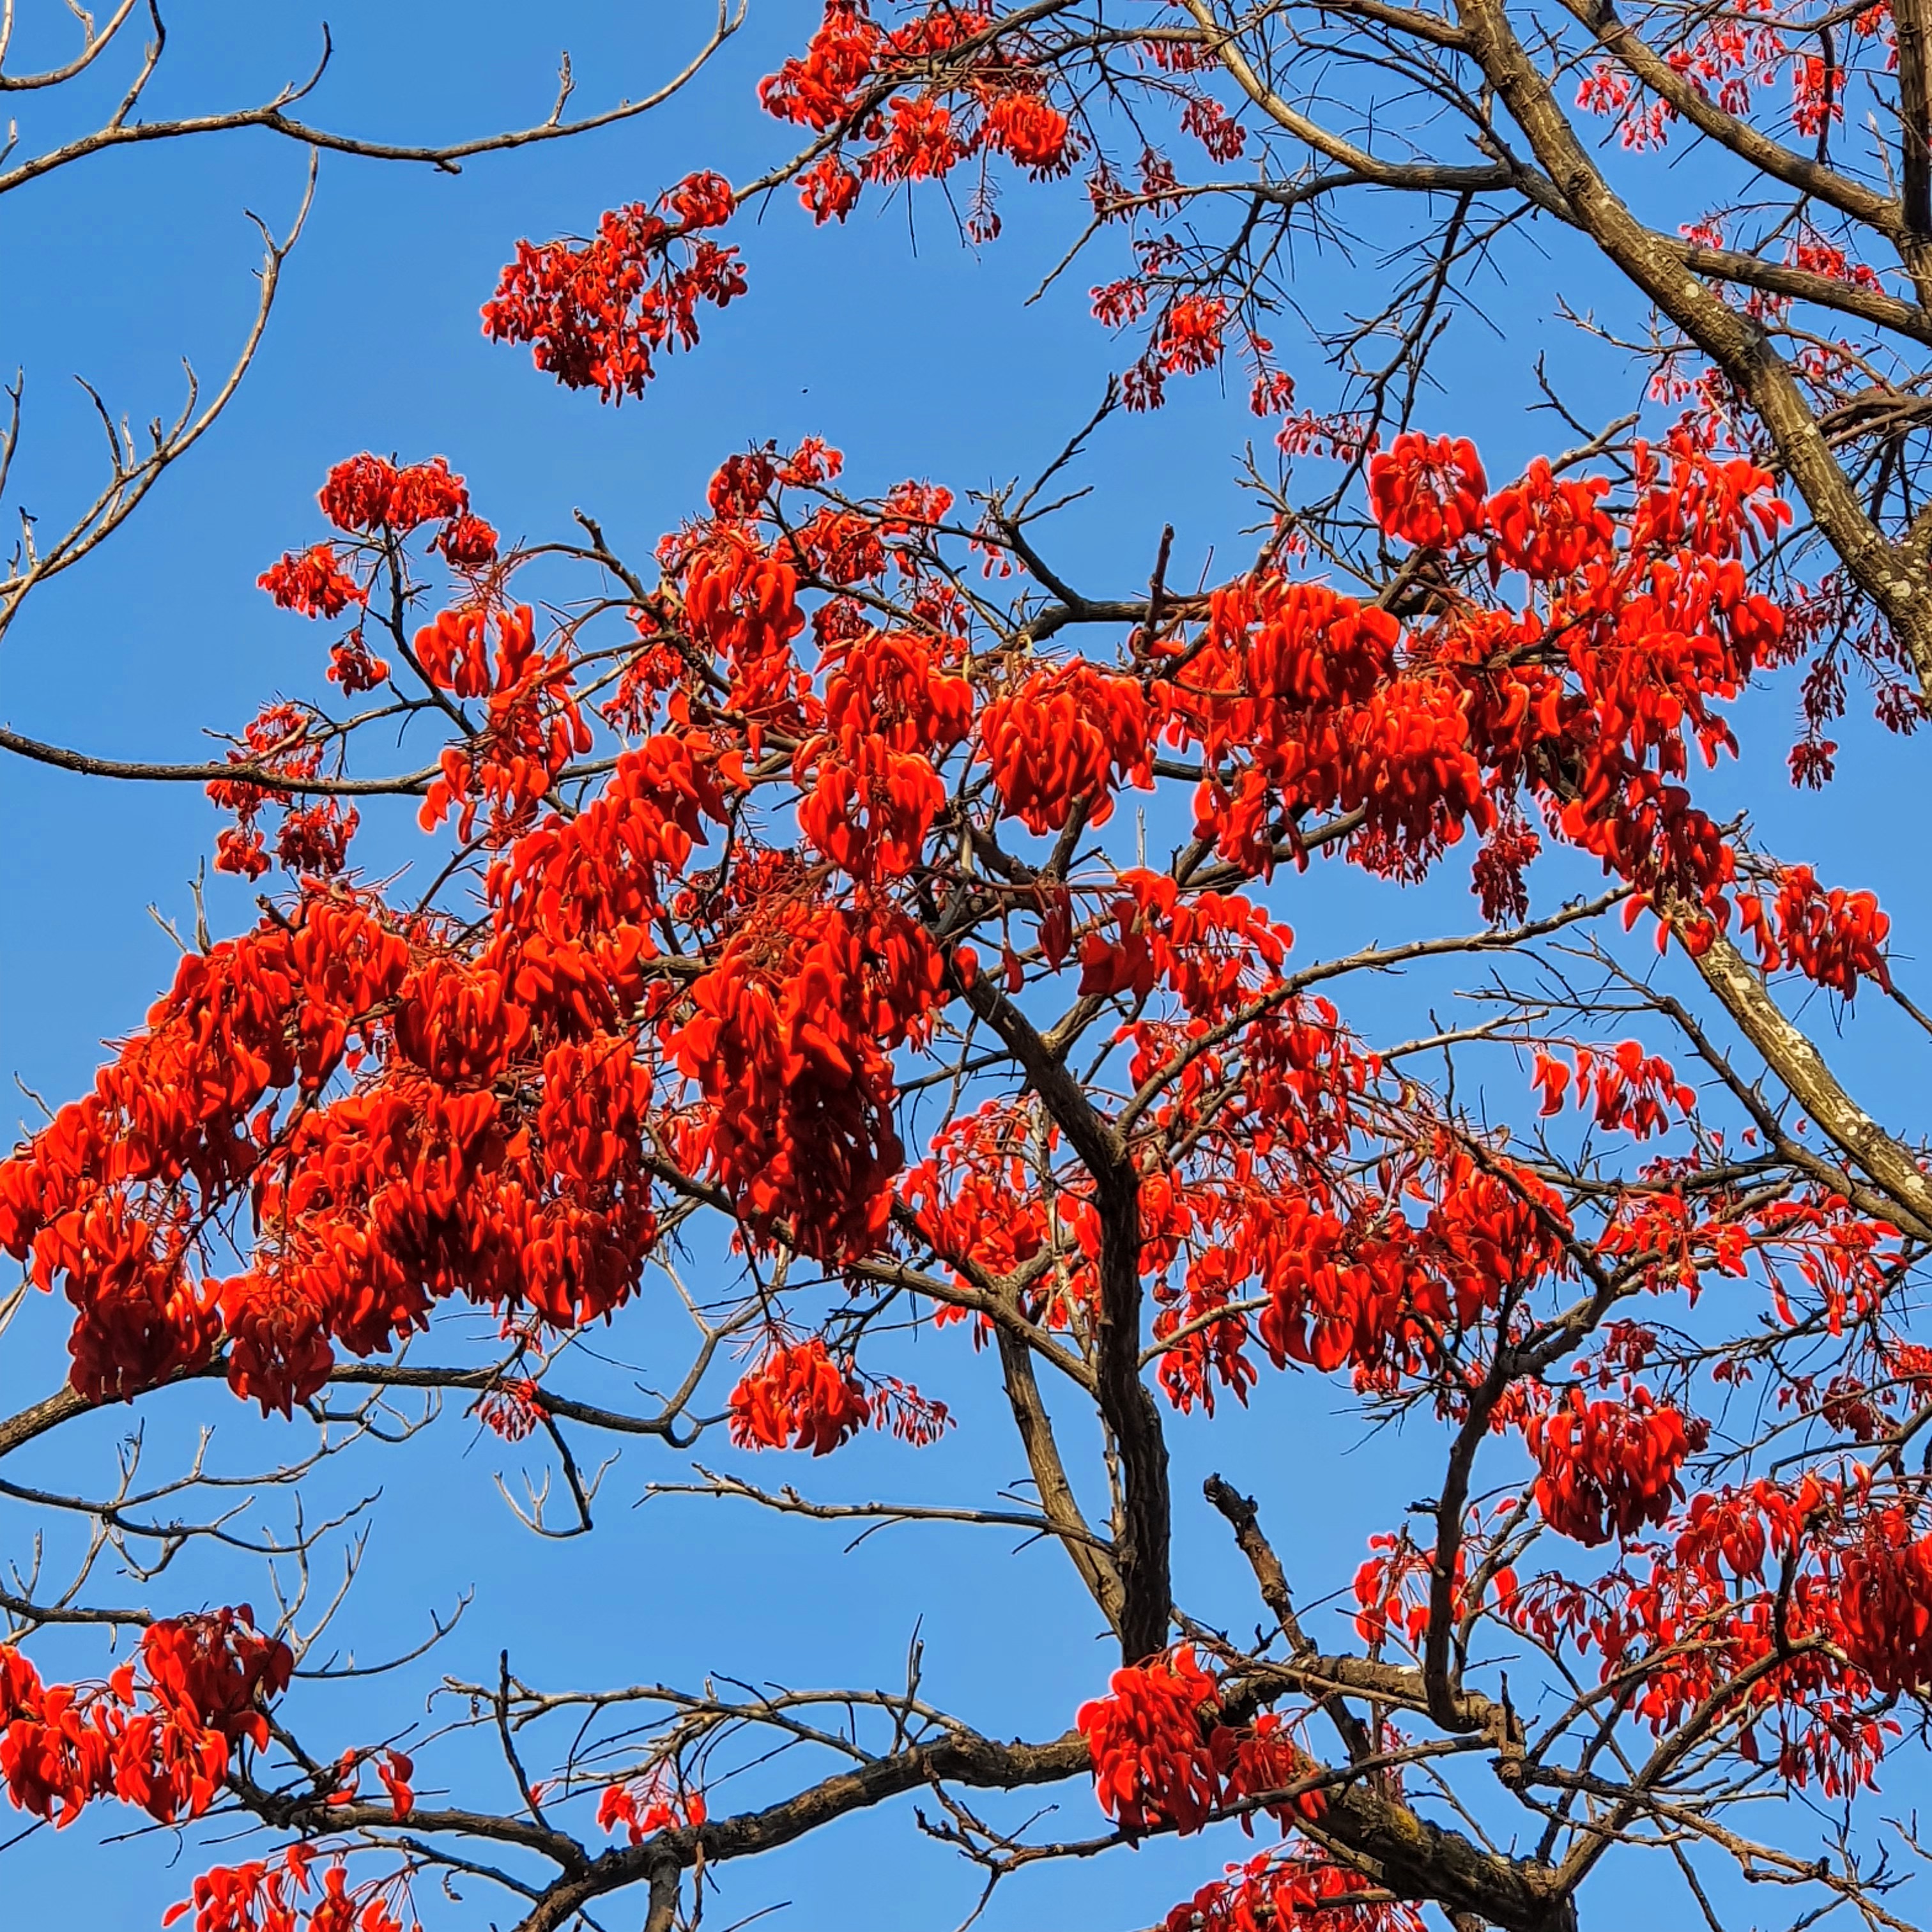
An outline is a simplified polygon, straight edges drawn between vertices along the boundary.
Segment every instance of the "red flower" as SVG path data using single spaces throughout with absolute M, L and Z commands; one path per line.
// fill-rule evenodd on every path
M 483 309 L 484 332 L 493 340 L 530 344 L 536 367 L 549 370 L 568 388 L 596 388 L 607 402 L 641 396 L 655 372 L 657 355 L 698 340 L 697 312 L 700 302 L 723 308 L 747 286 L 736 250 L 688 235 L 643 204 L 632 204 L 603 215 L 596 236 L 587 242 L 518 243 L 516 259 L 503 269 L 495 296 Z M 707 218 L 718 214 L 722 203 L 714 190 L 700 185 L 689 193 L 693 213 Z
M 217 1797 L 235 1750 L 244 1744 L 265 1749 L 270 1737 L 265 1704 L 287 1688 L 294 1665 L 288 1646 L 256 1630 L 248 1606 L 202 1616 L 157 1620 L 142 1633 L 137 1654 L 100 1687 L 44 1686 L 34 1667 L 11 1646 L 0 1646 L 0 1775 L 15 1807 L 66 1826 L 94 1800 L 110 1796 L 140 1808 L 162 1824 L 202 1816 Z
M 480 518 L 467 513 L 453 517 L 431 541 L 430 549 L 440 550 L 453 568 L 461 569 L 483 569 L 496 561 L 500 538 L 493 526 Z
M 414 1808 L 414 1793 L 408 1780 L 414 1775 L 413 1760 L 408 1754 L 392 1749 L 385 1750 L 376 1761 L 377 1775 L 390 1796 L 395 1821 L 399 1823 L 407 1821 Z

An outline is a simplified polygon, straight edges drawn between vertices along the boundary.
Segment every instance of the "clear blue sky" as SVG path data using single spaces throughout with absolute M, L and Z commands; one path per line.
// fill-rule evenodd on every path
M 646 121 L 572 142 L 472 164 L 459 178 L 325 157 L 316 205 L 254 374 L 224 421 L 99 558 L 38 596 L 0 653 L 0 719 L 34 735 L 108 755 L 194 758 L 205 726 L 238 727 L 272 691 L 314 683 L 320 640 L 252 587 L 269 560 L 316 534 L 313 494 L 330 463 L 363 448 L 449 457 L 484 514 L 513 536 L 556 533 L 580 506 L 638 556 L 696 504 L 718 458 L 752 440 L 826 435 L 868 488 L 916 473 L 967 488 L 1036 468 L 1092 409 L 1115 354 L 1085 313 L 1084 272 L 1030 308 L 1023 300 L 1083 218 L 1077 194 L 1011 194 L 1006 238 L 977 256 L 963 249 L 938 200 L 862 213 L 848 230 L 814 236 L 786 199 L 746 240 L 753 290 L 634 406 L 568 395 L 479 335 L 476 313 L 516 236 L 573 230 L 702 165 L 742 178 L 783 150 L 751 90 L 816 14 L 796 0 L 754 0 L 752 24 L 686 96 Z M 490 1480 L 514 1459 L 452 1417 L 423 1442 L 322 1485 L 346 1497 L 386 1485 L 351 1627 L 364 1656 L 411 1642 L 466 1589 L 477 1599 L 440 1667 L 488 1673 L 499 1646 L 556 1687 L 728 1674 L 798 1683 L 893 1683 L 916 1619 L 924 1616 L 930 1694 L 997 1734 L 1052 1735 L 1103 1682 L 1109 1660 L 1057 1553 L 1008 1558 L 994 1532 L 893 1532 L 842 1557 L 838 1537 L 722 1505 L 630 1504 L 645 1481 L 680 1473 L 669 1452 L 632 1448 L 609 1478 L 596 1538 L 540 1546 L 516 1528 Z M 138 422 L 175 404 L 183 354 L 208 376 L 232 350 L 251 306 L 257 250 L 244 209 L 283 225 L 300 196 L 304 156 L 263 136 L 242 135 L 95 159 L 0 201 L 0 362 L 26 368 L 28 412 L 14 494 L 50 526 L 94 483 L 100 452 L 74 374 Z M 131 1026 L 170 972 L 174 948 L 145 908 L 182 920 L 216 820 L 195 790 L 116 788 L 0 763 L 0 1069 L 58 1103 L 89 1079 L 104 1038 Z M 587 106 L 654 85 L 702 35 L 703 4 L 368 4 L 332 8 L 338 57 L 312 112 L 332 127 L 407 139 L 440 139 L 542 118 L 566 44 Z M 1110 424 L 1085 476 L 1098 494 L 1069 519 L 1068 553 L 1099 590 L 1144 580 L 1162 522 L 1178 525 L 1176 580 L 1246 549 L 1233 463 L 1252 421 L 1211 380 L 1176 385 L 1165 413 Z M 1264 1495 L 1276 1535 L 1308 1576 L 1345 1583 L 1360 1553 L 1364 1494 L 1408 1500 L 1402 1444 L 1339 1432 L 1320 1384 L 1270 1378 L 1252 1410 L 1216 1428 L 1176 1427 L 1178 1495 L 1214 1465 Z M 796 1932 L 955 1924 L 970 1906 L 973 1876 L 919 1837 L 904 1806 L 728 1879 L 716 1924 L 786 1898 Z M 1548 346 L 1589 402 L 1614 413 L 1629 374 L 1545 321 L 1554 272 L 1531 265 L 1497 304 L 1521 332 L 1503 344 L 1472 324 L 1453 339 L 1432 425 L 1478 435 L 1498 476 L 1544 436 L 1522 409 L 1528 362 Z M 1858 757 L 1827 800 L 1766 806 L 1760 817 L 1788 852 L 1883 892 L 1910 955 L 1927 910 L 1894 815 L 1913 753 L 1858 732 Z M 208 1858 L 155 1834 L 97 1858 L 44 1833 L 0 1874 L 0 1922 L 81 1908 L 89 1925 L 149 1926 Z M 154 114 L 261 95 L 313 60 L 318 33 L 305 8 L 208 0 L 183 9 Z M 987 1923 L 1105 1929 L 1147 1924 L 1246 1846 L 1170 1846 L 1016 1882 Z M 923 1460 L 868 1442 L 827 1466 L 758 1470 L 830 1493 L 940 1496 L 1020 1466 L 998 1415 L 968 1398 L 958 1435 Z M 1324 952 L 1431 917 L 1467 922 L 1460 883 L 1403 903 L 1320 873 L 1282 886 L 1286 916 Z M 44 1393 L 60 1373 L 63 1309 L 40 1306 L 0 1350 L 0 1400 L 9 1410 Z M 1214 1522 L 1184 1506 L 1177 1568 L 1231 1621 L 1254 1617 Z M 356 1689 L 329 1744 L 363 1743 L 416 1720 L 434 1671 Z M 239 1558 L 124 1588 L 161 1609 L 229 1598 L 259 1574 Z M 1847 1048 L 1910 1130 L 1918 1063 Z M 224 1454 L 238 1468 L 284 1439 L 218 1405 Z M 158 1469 L 197 1419 L 195 1405 L 155 1404 L 149 1425 Z M 464 1802 L 508 1803 L 500 1772 L 452 1754 Z M 106 98 L 108 76 L 88 103 L 25 99 L 23 136 Z M 22 55 L 68 32 L 61 9 L 28 6 Z M 641 1316 L 610 1346 L 648 1364 L 661 1339 Z M 93 1430 L 94 1472 L 129 1420 L 116 1413 Z M 1572 261 L 1562 284 L 1579 308 L 1604 292 Z M 1058 1823 L 1077 1836 L 1097 1821 L 1077 1790 Z M 215 891 L 218 927 L 248 917 L 239 892 Z M 24 1561 L 18 1514 L 0 1516 L 0 1552 Z M 1790 711 L 1783 693 L 1761 706 L 1769 742 Z M 409 851 L 406 811 L 377 846 Z

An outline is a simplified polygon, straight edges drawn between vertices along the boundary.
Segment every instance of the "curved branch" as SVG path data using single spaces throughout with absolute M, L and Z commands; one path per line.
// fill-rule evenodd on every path
M 1872 228 L 1898 246 L 1901 238 L 1899 206 L 1888 197 L 1774 140 L 1748 122 L 1726 112 L 1664 59 L 1618 16 L 1612 0 L 1560 0 L 1567 11 L 1592 34 L 1597 44 L 1688 123 L 1755 169 Z
M 110 46 L 139 4 L 140 0 L 121 0 L 121 4 L 105 27 L 95 31 L 91 19 L 86 20 L 82 51 L 69 62 L 57 67 L 16 76 L 0 73 L 0 92 L 26 92 L 58 86 L 80 75 Z M 4 59 L 12 30 L 12 3 L 8 0 L 3 16 L 0 16 L 0 61 Z
M 566 62 L 556 106 L 544 122 L 442 146 L 383 142 L 346 136 L 300 121 L 284 111 L 307 88 L 290 89 L 256 107 L 170 120 L 130 123 L 118 118 L 62 146 L 23 161 L 0 176 L 0 195 L 94 154 L 134 143 L 166 141 L 259 128 L 314 149 L 370 159 L 428 166 L 449 174 L 460 172 L 461 162 L 476 156 L 569 138 L 630 121 L 664 104 L 689 82 L 742 23 L 746 0 L 732 14 L 728 0 L 718 0 L 716 22 L 701 49 L 674 78 L 646 96 L 574 121 L 564 121 L 560 111 L 572 88 Z

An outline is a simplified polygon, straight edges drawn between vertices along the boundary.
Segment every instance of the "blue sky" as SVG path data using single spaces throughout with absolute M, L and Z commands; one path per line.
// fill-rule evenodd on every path
M 0 650 L 0 719 L 32 734 L 108 756 L 195 758 L 205 727 L 237 728 L 273 691 L 314 682 L 322 640 L 253 588 L 268 562 L 318 534 L 313 495 L 329 464 L 363 448 L 449 458 L 484 514 L 514 537 L 556 533 L 580 506 L 638 556 L 697 503 L 718 458 L 749 441 L 825 435 L 868 488 L 912 473 L 968 488 L 1034 470 L 1090 411 L 1118 354 L 1084 312 L 1085 272 L 1024 305 L 1083 218 L 1076 194 L 1011 194 L 1006 238 L 977 255 L 962 248 L 937 200 L 862 211 L 848 230 L 814 235 L 786 198 L 746 240 L 753 289 L 634 406 L 568 395 L 479 334 L 476 313 L 515 238 L 585 229 L 612 202 L 647 197 L 698 166 L 742 178 L 784 151 L 783 134 L 755 111 L 752 83 L 807 33 L 814 9 L 766 0 L 710 73 L 660 113 L 583 140 L 473 163 L 457 178 L 331 157 L 264 350 L 240 400 L 100 557 L 39 595 Z M 404 1451 L 321 1484 L 344 1499 L 386 1485 L 351 1628 L 364 1656 L 410 1644 L 467 1590 L 476 1600 L 440 1668 L 488 1672 L 500 1645 L 554 1684 L 694 1680 L 709 1670 L 791 1683 L 892 1682 L 922 1617 L 931 1694 L 998 1734 L 1050 1735 L 1103 1682 L 1108 1658 L 1057 1554 L 993 1558 L 997 1532 L 894 1532 L 843 1556 L 837 1536 L 724 1504 L 632 1504 L 645 1482 L 680 1474 L 668 1453 L 631 1449 L 608 1479 L 596 1538 L 540 1546 L 517 1528 L 489 1480 L 505 1454 L 453 1417 Z M 175 404 L 184 354 L 206 377 L 232 352 L 252 303 L 257 248 L 244 210 L 281 226 L 300 198 L 303 155 L 264 136 L 242 135 L 93 159 L 0 202 L 0 362 L 27 370 L 27 420 L 14 494 L 51 526 L 94 482 L 100 452 L 75 374 L 138 422 Z M 131 1026 L 170 972 L 174 948 L 146 907 L 180 921 L 217 824 L 195 790 L 118 788 L 0 764 L 0 1069 L 57 1103 L 89 1079 L 103 1040 Z M 542 118 L 567 44 L 586 106 L 655 85 L 703 35 L 703 5 L 373 4 L 334 8 L 336 63 L 311 106 L 316 119 L 352 131 L 432 140 Z M 1162 522 L 1178 526 L 1177 580 L 1246 548 L 1234 462 L 1252 422 L 1211 379 L 1175 386 L 1165 412 L 1108 424 L 1084 476 L 1096 494 L 1068 516 L 1064 553 L 1100 591 L 1144 580 Z M 1178 1495 L 1214 1466 L 1264 1496 L 1274 1532 L 1314 1576 L 1344 1584 L 1360 1554 L 1364 1496 L 1407 1500 L 1403 1445 L 1337 1426 L 1321 1384 L 1273 1378 L 1246 1414 L 1175 1430 Z M 970 1908 L 973 1877 L 918 1836 L 903 1806 L 728 1880 L 716 1923 L 785 1898 L 793 1928 L 951 1926 Z M 1546 346 L 1591 413 L 1622 407 L 1630 372 L 1545 317 L 1550 286 L 1613 302 L 1561 248 L 1496 298 L 1518 329 L 1505 344 L 1472 324 L 1451 338 L 1431 426 L 1478 434 L 1496 477 L 1549 439 L 1523 407 L 1530 360 Z M 1912 750 L 1860 733 L 1846 779 L 1822 802 L 1768 793 L 1758 818 L 1781 848 L 1884 893 L 1909 956 L 1926 908 L 1894 826 Z M 181 19 L 151 113 L 236 102 L 307 68 L 317 40 L 304 10 L 208 1 Z M 150 1925 L 198 1866 L 162 1834 L 94 1859 L 44 1833 L 11 1858 L 4 1894 L 28 1918 L 77 1902 L 101 1925 Z M 1222 1851 L 1196 1844 L 1016 1881 L 988 1924 L 1143 1926 L 1216 1870 Z M 957 1436 L 922 1460 L 868 1442 L 810 1478 L 821 1494 L 940 1495 L 1019 1464 L 997 1415 L 969 1396 Z M 1283 912 L 1321 952 L 1471 912 L 1456 880 L 1403 901 L 1322 870 L 1281 886 Z M 1254 1617 L 1216 1520 L 1184 1507 L 1176 1569 L 1230 1623 Z M 60 1372 L 61 1309 L 37 1306 L 0 1352 L 0 1400 L 10 1409 L 42 1394 Z M 416 1720 L 433 1672 L 348 1693 L 335 1743 L 363 1742 Z M 1907 1126 L 1918 1070 L 1883 1031 L 1843 1052 Z M 254 1574 L 199 1561 L 144 1594 L 224 1600 Z M 190 1436 L 199 1410 L 160 1402 L 148 1424 L 155 1467 Z M 111 82 L 84 104 L 26 98 L 23 139 L 96 111 Z M 671 1340 L 641 1316 L 608 1343 L 648 1371 Z M 218 1416 L 234 1468 L 279 1439 L 236 1414 Z M 452 1754 L 466 1801 L 507 1802 L 500 1773 Z M 1774 763 L 1791 700 L 1783 692 L 1756 706 Z M 1393 1025 L 1427 994 L 1413 985 L 1369 997 Z M 210 904 L 218 929 L 248 919 L 246 897 L 218 884 Z M 99 1418 L 86 1448 L 97 1470 L 129 1418 Z M 55 46 L 68 22 L 49 7 L 23 24 Z M 1070 1836 L 1096 1822 L 1078 1791 L 1064 1795 Z M 374 849 L 410 850 L 406 810 Z

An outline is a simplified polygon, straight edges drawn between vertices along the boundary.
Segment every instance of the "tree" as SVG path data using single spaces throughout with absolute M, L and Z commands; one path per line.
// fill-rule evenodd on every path
M 747 296 L 746 208 L 795 196 L 821 224 L 870 197 L 969 187 L 968 238 L 998 232 L 994 190 L 1081 174 L 1091 220 L 1074 251 L 1124 238 L 1126 272 L 1094 292 L 1129 365 L 1064 454 L 1025 488 L 852 486 L 825 443 L 724 452 L 704 502 L 651 559 L 626 557 L 588 514 L 550 539 L 508 544 L 444 459 L 346 454 L 261 586 L 322 629 L 328 681 L 264 707 L 221 763 L 118 766 L 9 734 L 15 752 L 104 775 L 202 784 L 224 815 L 216 863 L 276 887 L 248 929 L 187 948 L 144 1026 L 0 1166 L 0 1245 L 72 1305 L 65 1388 L 0 1424 L 8 1455 L 113 1402 L 244 1402 L 322 1432 L 272 1478 L 300 1493 L 324 1456 L 432 1426 L 441 1396 L 505 1438 L 548 1446 L 566 1512 L 534 1528 L 591 1528 L 597 1437 L 825 1455 L 883 1430 L 915 1453 L 994 1384 L 1028 1472 L 1024 1492 L 816 1499 L 754 1464 L 658 1482 L 863 1529 L 881 1523 L 1046 1538 L 1064 1552 L 1118 1666 L 1023 1739 L 902 1688 L 560 1684 L 567 1655 L 460 1684 L 454 1723 L 343 1736 L 299 1593 L 274 1616 L 99 1600 L 106 1556 L 226 1534 L 200 1461 L 158 1488 L 40 1499 L 96 1526 L 80 1573 L 4 1598 L 0 1776 L 16 1808 L 62 1821 L 118 1802 L 164 1822 L 251 1820 L 268 1850 L 213 1866 L 181 1906 L 200 1932 L 400 1928 L 442 1877 L 498 1887 L 524 1932 L 608 1921 L 694 1924 L 721 1869 L 923 1792 L 987 1889 L 1028 1866 L 1238 1824 L 1237 1860 L 1172 1906 L 1172 1932 L 1582 1923 L 1607 1865 L 1646 1856 L 1713 1927 L 1743 1880 L 1797 1924 L 1836 1913 L 1888 1928 L 1918 1846 L 1876 1780 L 1908 1775 L 1932 1676 L 1931 1362 L 1916 1311 L 1932 1187 L 1910 1125 L 1888 1126 L 1834 1073 L 1790 997 L 1922 1028 L 1875 898 L 1713 816 L 1709 770 L 1738 752 L 1750 693 L 1798 677 L 1803 786 L 1829 783 L 1849 670 L 1873 681 L 1880 724 L 1909 730 L 1932 688 L 1923 406 L 1914 358 L 1930 332 L 1924 22 L 1870 9 L 832 2 L 764 86 L 805 145 L 734 187 L 701 168 L 586 238 L 520 244 L 482 314 L 491 335 L 614 404 L 638 400 L 709 310 Z M 1078 590 L 1053 560 L 1054 512 L 1102 418 L 1230 364 L 1280 456 L 1252 562 L 1190 590 Z M 1431 370 L 1519 230 L 1558 224 L 1599 250 L 1649 316 L 1647 413 L 1593 431 L 1496 488 Z M 1419 1501 L 1362 1524 L 1359 1567 L 1323 1574 L 1271 1541 L 1245 1472 L 1170 1483 L 1170 1444 L 1231 1402 L 1301 1419 L 1338 1400 L 1405 1430 Z M 1294 250 L 1342 242 L 1347 193 L 1413 196 L 1425 248 L 1383 278 L 1377 310 L 1324 319 Z M 661 1403 L 619 1408 L 573 1388 L 577 1339 L 682 1304 L 692 1343 Z M 1395 939 L 1357 950 L 1298 941 L 1282 913 L 1312 866 L 1385 881 Z M 1426 962 L 1487 974 L 1462 1020 L 1372 1038 L 1350 1014 L 1372 976 Z M 1174 1557 L 1182 1512 L 1213 1512 L 1252 1573 L 1252 1601 L 1202 1602 Z M 418 800 L 433 858 L 404 886 L 356 860 L 358 812 Z M 1633 212 L 1669 189 L 1649 158 L 1694 136 L 1720 207 L 1678 232 Z M 61 1624 L 140 1634 L 105 1678 L 49 1682 L 28 1660 Z M 1099 1815 L 1066 1838 L 1000 1795 L 1090 1785 Z M 1480 917 L 1439 932 L 1418 910 L 1466 864 Z M 935 1330 L 916 1387 L 898 1371 L 908 1331 Z M 1300 370 L 1262 333 L 1304 317 Z

